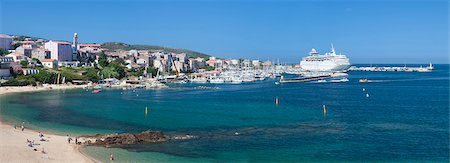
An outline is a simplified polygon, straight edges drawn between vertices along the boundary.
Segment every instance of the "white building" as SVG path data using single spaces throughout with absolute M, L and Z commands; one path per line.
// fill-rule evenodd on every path
M 51 52 L 50 51 L 43 48 L 35 48 L 37 49 L 33 49 L 31 53 L 31 58 L 37 58 L 38 60 L 49 59 L 50 59 L 51 55 Z
M 60 61 L 59 63 L 58 61 L 58 66 L 63 67 L 70 67 L 75 68 L 80 66 L 80 62 L 78 61 Z
M 239 65 L 239 60 L 235 59 L 232 59 L 231 62 L 231 64 L 235 66 Z
M 46 43 L 45 44 L 45 48 L 49 50 L 51 53 L 51 59 L 57 60 L 60 61 L 72 61 L 72 49 L 71 44 L 67 42 L 50 41 Z
M 58 67 L 58 62 L 57 60 L 49 59 L 43 59 L 45 60 L 41 60 L 42 65 L 47 68 L 51 68 L 54 69 Z
M 12 42 L 13 40 L 11 36 L 4 34 L 0 34 L 0 49 L 9 50 L 11 49 Z
M 252 63 L 253 67 L 256 68 L 260 68 L 261 66 L 261 62 L 258 60 L 253 60 Z
M 142 59 L 144 58 L 139 58 L 136 60 L 136 64 L 142 65 L 146 65 L 148 60 Z
M 184 64 L 184 62 L 178 61 L 174 61 L 174 63 L 172 63 L 176 66 L 172 66 L 172 70 L 174 71 L 183 72 L 185 71 Z
M 252 64 L 250 60 L 246 59 L 244 61 L 243 59 L 243 63 L 242 61 L 243 66 L 249 68 L 247 67 L 251 67 Z
M 24 45 L 20 46 L 15 49 L 15 53 L 24 55 L 30 58 L 32 57 L 32 50 L 33 50 L 32 46 L 31 46 Z
M 0 79 L 9 79 L 11 77 L 10 70 L 11 67 L 14 61 L 13 58 L 9 57 L 0 56 Z
M 270 68 L 272 66 L 272 62 L 269 60 L 264 62 L 263 61 L 262 66 L 264 68 Z

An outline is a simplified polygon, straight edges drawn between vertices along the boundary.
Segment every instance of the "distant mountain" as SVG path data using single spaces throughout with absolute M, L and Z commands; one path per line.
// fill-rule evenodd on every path
M 127 50 L 163 50 L 167 52 L 178 53 L 187 53 L 185 54 L 189 57 L 197 58 L 196 57 L 206 58 L 206 59 L 210 57 L 209 55 L 202 53 L 190 50 L 179 48 L 168 47 L 151 45 L 130 45 L 125 43 L 117 42 L 107 42 L 102 44 L 101 43 L 101 47 L 107 49 L 109 50 L 107 51 Z

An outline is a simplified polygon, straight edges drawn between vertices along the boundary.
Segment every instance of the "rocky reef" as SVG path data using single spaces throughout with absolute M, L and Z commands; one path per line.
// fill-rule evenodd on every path
M 134 134 L 132 133 L 124 133 L 118 134 L 119 133 L 110 134 L 98 134 L 89 136 L 89 135 L 77 137 L 77 142 L 78 144 L 87 145 L 99 146 L 112 147 L 126 145 L 131 145 L 149 143 L 165 142 L 169 140 L 170 139 L 166 136 L 160 131 L 154 131 L 148 130 L 143 132 Z

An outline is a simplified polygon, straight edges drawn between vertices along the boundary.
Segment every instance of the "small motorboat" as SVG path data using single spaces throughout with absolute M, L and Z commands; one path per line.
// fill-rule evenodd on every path
M 103 91 L 100 89 L 96 89 L 91 91 L 93 92 L 91 93 L 98 93 Z
M 346 82 L 350 81 L 346 78 L 341 78 L 343 79 L 332 80 L 329 82 L 335 83 Z
M 359 82 L 361 83 L 365 83 L 370 81 L 367 79 L 360 79 Z

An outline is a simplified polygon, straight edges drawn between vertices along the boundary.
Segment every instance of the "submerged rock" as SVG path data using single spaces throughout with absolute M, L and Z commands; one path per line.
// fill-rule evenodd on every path
M 127 133 L 117 134 L 119 133 L 111 134 L 98 134 L 91 136 L 83 136 L 77 137 L 79 143 L 82 144 L 87 145 L 104 146 L 109 147 L 111 146 L 130 145 L 148 143 L 164 142 L 168 140 L 168 138 L 160 131 L 152 131 L 148 130 L 141 133 L 134 134 L 132 133 Z

